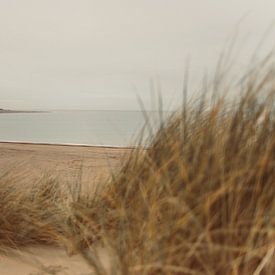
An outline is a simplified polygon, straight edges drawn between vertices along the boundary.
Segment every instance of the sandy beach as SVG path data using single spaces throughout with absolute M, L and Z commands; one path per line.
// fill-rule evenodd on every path
M 97 181 L 106 177 L 119 166 L 124 156 L 125 156 L 132 150 L 128 148 L 102 147 L 84 146 L 78 146 L 37 144 L 17 143 L 12 143 L 0 142 L 0 176 L 7 173 L 21 175 L 20 180 L 22 182 L 39 180 L 40 178 L 49 176 L 70 184 L 76 180 L 80 180 L 84 183 L 90 185 Z
M 131 149 L 127 148 L 97 147 L 36 144 L 12 143 L 5 143 L 0 142 L 0 177 L 9 174 L 10 176 L 17 175 L 17 179 L 22 183 L 22 187 L 27 183 L 31 181 L 35 181 L 48 176 L 53 177 L 66 183 L 73 183 L 77 180 L 81 180 L 84 186 L 91 187 L 97 182 L 101 180 L 105 180 L 111 172 L 116 170 L 125 156 L 130 153 Z M 50 247 L 34 247 L 22 252 L 23 258 L 0 255 L 0 274 L 3 275 L 40 275 L 45 274 L 39 268 L 38 262 L 52 272 L 51 274 L 87 274 L 90 270 L 80 256 L 75 256 L 69 257 L 64 250 Z M 35 258 L 29 256 L 29 252 L 34 254 Z

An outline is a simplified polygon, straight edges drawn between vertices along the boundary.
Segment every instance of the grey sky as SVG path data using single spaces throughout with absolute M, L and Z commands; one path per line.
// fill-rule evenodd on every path
M 39 109 L 139 109 L 136 97 L 137 92 L 148 107 L 150 100 L 150 78 L 159 79 L 165 102 L 175 102 L 180 92 L 186 57 L 190 57 L 192 65 L 191 72 L 195 80 L 207 68 L 212 69 L 220 51 L 240 19 L 245 16 L 240 26 L 240 40 L 248 49 L 255 48 L 264 32 L 275 21 L 275 0 L 204 0 L 198 1 L 178 0 L 33 0 L 0 0 L 0 108 Z M 274 40 L 271 34 L 268 42 L 271 47 Z M 246 58 L 246 51 L 241 57 Z

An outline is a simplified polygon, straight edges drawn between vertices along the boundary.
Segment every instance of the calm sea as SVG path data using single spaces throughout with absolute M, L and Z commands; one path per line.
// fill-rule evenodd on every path
M 141 130 L 145 124 L 144 113 L 137 111 L 53 111 L 46 113 L 26 113 L 0 114 L 0 141 L 13 141 L 43 143 L 71 144 L 101 145 L 106 146 L 132 146 L 137 144 L 137 138 Z M 155 129 L 157 128 L 157 112 L 150 112 L 147 114 L 152 118 Z M 145 134 L 148 138 L 149 132 L 146 126 Z

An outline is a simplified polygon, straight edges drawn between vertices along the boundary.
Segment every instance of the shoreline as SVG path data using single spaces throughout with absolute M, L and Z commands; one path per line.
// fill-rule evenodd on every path
M 49 111 L 21 111 L 23 110 L 19 111 L 21 110 L 16 111 L 14 110 L 1 110 L 0 108 L 0 114 L 16 114 L 20 113 L 18 114 L 23 113 L 49 113 Z
M 54 143 L 40 142 L 22 141 L 4 141 L 0 140 L 0 144 L 11 144 L 17 145 L 15 144 L 22 145 L 36 145 L 51 146 L 70 147 L 78 147 L 97 148 L 116 149 L 135 149 L 139 146 L 122 146 L 116 145 L 118 146 L 112 145 L 96 145 L 84 144 L 66 143 Z

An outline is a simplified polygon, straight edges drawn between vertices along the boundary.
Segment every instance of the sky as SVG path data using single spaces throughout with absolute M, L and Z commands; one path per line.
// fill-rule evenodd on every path
M 187 62 L 189 62 L 190 79 L 193 84 L 198 83 L 204 72 L 214 70 L 219 54 L 238 29 L 238 41 L 242 47 L 238 62 L 245 64 L 250 52 L 257 47 L 267 29 L 275 23 L 275 0 L 269 0 L 152 0 L 4 0 L 0 0 L 0 108 L 19 109 L 74 109 L 135 110 L 141 108 L 137 99 L 139 96 L 148 110 L 154 108 L 155 102 L 152 92 L 161 90 L 165 108 L 174 107 L 180 100 L 183 82 L 183 77 Z M 275 46 L 274 27 L 266 39 L 266 48 Z

